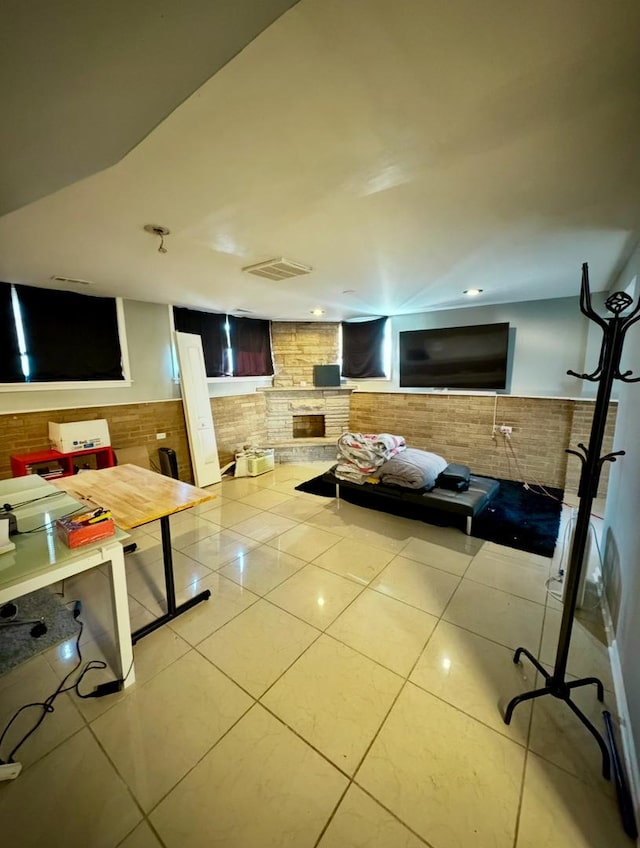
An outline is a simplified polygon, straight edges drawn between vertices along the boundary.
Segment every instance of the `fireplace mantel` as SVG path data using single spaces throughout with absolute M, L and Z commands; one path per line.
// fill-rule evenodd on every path
M 258 387 L 256 391 L 273 394 L 275 393 L 286 394 L 290 394 L 303 392 L 312 393 L 350 393 L 354 391 L 355 387 L 338 386 L 334 387 L 295 386 L 288 387 Z

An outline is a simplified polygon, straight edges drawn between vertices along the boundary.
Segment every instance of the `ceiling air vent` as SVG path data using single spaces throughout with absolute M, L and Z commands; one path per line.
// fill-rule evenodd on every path
M 249 273 L 272 280 L 281 280 L 310 273 L 313 269 L 309 266 L 282 258 L 278 259 L 273 259 L 253 265 L 245 267 L 242 270 Z
M 63 276 L 55 275 L 50 277 L 50 279 L 55 282 L 66 284 L 92 285 L 94 284 L 90 281 L 78 278 L 71 278 Z

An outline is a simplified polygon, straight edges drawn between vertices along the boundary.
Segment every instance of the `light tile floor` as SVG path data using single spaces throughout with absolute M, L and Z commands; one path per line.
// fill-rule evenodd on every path
M 65 694 L 19 755 L 26 768 L 18 780 L 0 784 L 0 818 L 6 845 L 122 848 L 307 848 L 613 848 L 630 845 L 621 828 L 612 787 L 600 777 L 597 747 L 563 704 L 550 699 L 518 707 L 508 728 L 499 712 L 511 696 L 537 685 L 531 665 L 513 666 L 512 649 L 523 644 L 552 664 L 562 608 L 544 589 L 553 562 L 464 536 L 460 531 L 397 518 L 295 491 L 296 484 L 318 474 L 324 465 L 284 465 L 257 479 L 226 479 L 212 489 L 219 499 L 172 519 L 178 600 L 210 587 L 213 597 L 135 646 L 137 682 L 129 690 L 97 700 Z M 87 627 L 82 642 L 84 659 L 104 659 L 111 667 L 90 673 L 85 688 L 114 677 L 109 584 L 105 572 L 98 570 L 66 583 L 67 598 L 81 598 Z M 3 724 L 16 707 L 46 695 L 75 663 L 73 641 L 56 647 L 0 678 L 0 720 Z M 132 620 L 136 628 L 162 611 L 163 599 L 159 527 L 151 524 L 133 534 L 139 551 L 127 559 Z M 595 616 L 577 621 L 569 671 L 577 675 L 598 673 L 605 682 L 608 707 L 615 712 L 607 650 Z M 575 699 L 600 724 L 602 711 L 593 691 L 582 688 Z M 24 714 L 7 741 L 19 737 L 29 725 Z

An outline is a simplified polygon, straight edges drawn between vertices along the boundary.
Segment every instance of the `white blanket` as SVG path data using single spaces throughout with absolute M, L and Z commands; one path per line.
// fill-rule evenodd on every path
M 372 476 L 380 466 L 405 449 L 406 445 L 404 437 L 385 433 L 379 434 L 364 434 L 347 432 L 342 435 L 338 441 L 338 463 L 334 470 L 335 476 L 341 479 L 357 483 L 364 483 L 367 477 Z

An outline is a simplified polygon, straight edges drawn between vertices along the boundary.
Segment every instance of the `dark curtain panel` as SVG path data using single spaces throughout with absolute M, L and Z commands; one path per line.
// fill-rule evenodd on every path
M 351 378 L 384 377 L 383 346 L 384 332 L 387 318 L 383 317 L 372 321 L 354 322 L 342 322 L 342 375 Z
M 202 340 L 205 368 L 208 377 L 215 377 L 228 376 L 229 372 L 227 360 L 227 343 L 225 327 L 227 315 L 218 313 L 210 313 L 178 307 L 174 307 L 174 324 L 176 331 L 200 335 Z
M 270 324 L 269 320 L 241 318 L 229 316 L 231 345 L 234 359 L 234 376 L 269 376 L 274 374 L 271 344 Z
M 49 382 L 55 381 L 124 380 L 119 341 L 115 299 L 89 296 L 20 285 L 16 287 L 22 315 L 27 353 L 30 365 L 30 380 Z
M 19 349 L 13 313 L 11 297 L 11 285 L 7 283 L 0 283 L 0 382 L 25 382 L 21 367 Z

